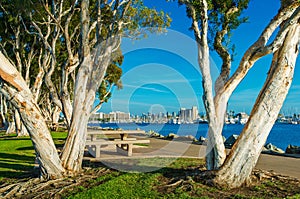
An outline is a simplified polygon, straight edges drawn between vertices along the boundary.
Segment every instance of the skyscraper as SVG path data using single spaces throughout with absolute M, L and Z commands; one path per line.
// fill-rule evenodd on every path
M 192 119 L 193 121 L 198 119 L 198 113 L 199 115 L 198 108 L 195 106 L 193 106 L 192 109 Z
M 196 106 L 193 106 L 192 109 L 189 109 L 181 108 L 179 114 L 179 120 L 182 122 L 192 122 L 198 119 L 198 110 Z

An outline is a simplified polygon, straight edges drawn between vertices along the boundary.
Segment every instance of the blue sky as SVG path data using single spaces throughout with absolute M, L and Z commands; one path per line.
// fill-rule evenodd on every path
M 193 34 L 189 29 L 191 22 L 186 16 L 184 6 L 178 7 L 177 3 L 166 2 L 165 0 L 145 0 L 145 5 L 168 12 L 173 20 L 170 28 L 166 33 L 149 35 L 148 38 L 138 41 L 134 41 L 124 38 L 122 45 L 122 50 L 125 56 L 124 62 L 122 66 L 123 72 L 122 80 L 123 84 L 123 90 L 114 90 L 112 97 L 107 104 L 103 104 L 101 112 L 120 111 L 129 112 L 134 114 L 138 114 L 150 112 L 156 113 L 161 112 L 177 112 L 180 107 L 190 108 L 194 105 L 198 106 L 200 111 L 204 111 L 202 99 L 201 75 L 197 63 L 197 51 L 195 42 L 193 38 Z M 249 22 L 241 25 L 233 34 L 232 41 L 236 46 L 236 55 L 232 70 L 234 71 L 244 53 L 247 49 L 259 36 L 268 23 L 277 12 L 280 5 L 280 0 L 252 0 L 244 15 L 249 17 Z M 247 76 L 233 94 L 229 102 L 229 109 L 237 111 L 245 111 L 249 114 L 266 77 L 268 69 L 271 63 L 271 56 L 267 56 L 256 63 Z M 300 68 L 296 67 L 293 84 L 282 110 L 285 113 L 296 112 L 300 112 L 300 80 L 299 76 L 300 72 Z M 211 54 L 211 67 L 213 78 L 217 78 L 222 60 L 213 52 Z M 300 63 L 298 58 L 297 66 Z

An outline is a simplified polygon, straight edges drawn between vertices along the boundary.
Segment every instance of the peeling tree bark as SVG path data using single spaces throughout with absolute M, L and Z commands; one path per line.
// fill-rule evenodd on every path
M 237 69 L 230 78 L 231 59 L 229 54 L 222 44 L 222 40 L 227 32 L 228 23 L 225 21 L 220 32 L 217 32 L 214 42 L 214 47 L 223 60 L 222 69 L 220 75 L 215 84 L 215 95 L 213 99 L 211 76 L 209 69 L 209 62 L 204 58 L 209 56 L 209 51 L 204 49 L 208 48 L 207 42 L 202 42 L 207 40 L 207 13 L 206 0 L 200 0 L 200 19 L 197 18 L 195 9 L 190 0 L 181 0 L 181 2 L 188 6 L 193 23 L 192 27 L 194 31 L 196 40 L 198 44 L 199 60 L 199 65 L 203 79 L 203 83 L 202 83 L 204 92 L 203 99 L 209 122 L 208 139 L 207 147 L 206 164 L 208 170 L 216 170 L 220 168 L 224 162 L 226 157 L 225 148 L 222 137 L 222 131 L 225 120 L 225 117 L 228 100 L 235 89 L 247 74 L 257 60 L 264 56 L 275 52 L 281 45 L 286 34 L 287 27 L 283 28 L 278 34 L 276 38 L 273 42 L 269 41 L 272 35 L 278 26 L 291 17 L 295 11 L 295 13 L 299 12 L 299 3 L 291 0 L 280 9 L 278 13 L 265 29 L 259 38 L 245 53 Z M 234 6 L 225 14 L 225 18 L 238 11 Z
M 90 55 L 85 55 L 79 69 L 76 82 L 74 96 L 73 111 L 70 130 L 63 150 L 61 158 L 64 166 L 69 171 L 77 172 L 81 170 L 83 155 L 87 133 L 87 128 L 88 120 L 90 116 L 95 98 L 97 89 L 104 78 L 106 70 L 110 63 L 111 63 L 112 53 L 115 47 L 119 45 L 120 41 L 118 37 L 114 37 L 100 44 L 92 51 Z
M 217 176 L 214 180 L 217 184 L 228 187 L 233 188 L 249 183 L 251 179 L 250 180 L 251 173 L 257 162 L 259 156 L 266 141 L 270 131 L 277 118 L 279 112 L 285 99 L 292 82 L 297 57 L 299 52 L 300 32 L 300 24 L 299 21 L 289 29 L 288 33 L 284 39 L 283 45 L 275 52 L 270 70 L 266 81 L 257 99 L 248 122 L 230 152 L 230 153 L 221 169 L 217 172 Z
M 36 154 L 37 159 L 39 163 L 41 173 L 41 177 L 45 179 L 52 179 L 62 177 L 64 171 L 56 149 L 50 133 L 45 122 L 35 101 L 25 81 L 11 63 L 5 58 L 0 51 L 0 68 L 1 86 L 0 91 L 13 105 L 19 112 L 21 116 L 23 122 L 26 126 L 31 138 Z
M 247 181 L 266 139 L 270 129 L 274 123 L 289 87 L 291 79 L 285 80 L 288 81 L 279 83 L 281 77 L 291 78 L 295 60 L 297 56 L 299 37 L 295 24 L 299 25 L 300 11 L 300 2 L 295 0 L 282 0 L 282 5 L 278 13 L 271 21 L 258 39 L 246 52 L 243 56 L 237 69 L 230 78 L 231 59 L 228 53 L 222 44 L 222 41 L 227 33 L 226 28 L 226 17 L 230 18 L 230 14 L 237 12 L 237 8 L 233 7 L 229 9 L 222 24 L 222 30 L 216 33 L 214 44 L 215 49 L 223 60 L 222 69 L 220 75 L 215 84 L 215 95 L 213 99 L 211 74 L 209 68 L 209 54 L 207 42 L 207 0 L 200 0 L 197 6 L 197 15 L 192 1 L 188 0 L 180 0 L 180 2 L 186 4 L 188 8 L 188 13 L 193 22 L 192 26 L 198 46 L 199 58 L 199 65 L 202 75 L 203 81 L 202 83 L 204 92 L 203 99 L 204 104 L 208 118 L 209 125 L 207 149 L 206 164 L 208 170 L 212 170 L 216 177 L 213 182 L 222 186 L 233 187 L 238 187 Z M 231 150 L 230 156 L 226 158 L 225 148 L 222 138 L 222 132 L 226 110 L 228 100 L 235 89 L 244 78 L 257 60 L 264 56 L 275 52 L 271 71 L 264 87 L 251 114 L 248 125 L 247 123 L 241 137 Z M 285 56 L 291 67 L 284 72 L 280 73 L 279 69 L 285 61 L 281 58 Z M 274 98 L 277 94 L 281 97 L 278 103 L 267 98 L 264 93 L 269 93 L 271 89 Z M 277 104 L 273 111 L 268 110 L 269 115 L 264 114 L 261 108 L 265 106 L 271 107 L 273 102 Z M 274 41 L 270 41 L 272 36 L 278 27 L 280 30 L 276 33 Z M 286 85 L 276 91 L 271 87 Z M 288 51 L 287 44 L 295 51 Z M 277 64 L 276 60 L 282 62 Z
M 121 41 L 119 37 L 117 36 L 112 36 L 103 41 L 98 38 L 98 42 L 96 43 L 95 47 L 91 48 L 91 42 L 89 41 L 90 35 L 90 31 L 89 4 L 89 0 L 83 0 L 81 3 L 81 46 L 79 55 L 80 59 L 79 69 L 77 73 L 74 95 L 73 109 L 71 123 L 68 136 L 62 152 L 61 158 L 64 168 L 73 172 L 79 172 L 81 168 L 87 133 L 87 126 L 88 122 L 95 98 L 96 92 L 104 78 L 107 68 L 111 62 L 112 54 L 119 46 Z M 116 33 L 112 34 L 116 35 Z

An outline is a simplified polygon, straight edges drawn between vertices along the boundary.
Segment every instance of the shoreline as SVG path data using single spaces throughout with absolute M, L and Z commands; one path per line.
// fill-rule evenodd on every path
M 95 127 L 110 128 L 114 129 L 119 128 L 126 130 L 130 130 L 139 129 L 144 130 L 147 132 L 151 130 L 158 132 L 163 135 L 166 136 L 171 133 L 174 133 L 181 136 L 192 135 L 197 138 L 203 137 L 207 137 L 207 124 L 183 124 L 179 125 L 169 124 L 147 124 L 125 123 L 94 123 L 88 125 L 91 127 Z M 288 146 L 291 145 L 296 146 L 300 146 L 300 125 L 279 124 L 275 124 L 270 133 L 267 140 L 266 144 L 271 143 L 281 149 L 285 151 Z M 238 136 L 244 127 L 244 125 L 235 124 L 237 125 L 225 125 L 223 131 L 223 137 L 227 138 L 234 134 Z
M 153 130 L 148 130 L 150 131 L 145 131 L 147 136 L 151 138 L 161 139 L 170 140 L 177 139 L 178 141 L 182 140 L 185 141 L 193 142 L 193 144 L 201 145 L 205 146 L 205 142 L 206 138 L 202 136 L 201 136 L 197 139 L 195 136 L 191 135 L 178 135 L 175 133 L 170 132 L 168 135 L 163 135 Z M 263 151 L 262 150 L 262 154 L 267 154 L 271 155 L 287 157 L 296 158 L 300 158 L 300 154 L 294 153 L 296 154 L 286 153 L 286 150 L 278 147 L 277 146 L 267 142 L 264 146 L 265 146 Z M 88 126 L 88 129 L 95 130 L 99 130 L 108 129 L 112 130 L 115 128 L 110 127 L 90 126 Z M 223 135 L 224 143 L 225 143 L 229 137 L 236 135 L 234 134 L 233 134 L 226 139 Z M 271 144 L 272 149 L 269 149 L 265 148 L 268 144 Z M 231 147 L 226 147 L 226 149 L 230 149 Z M 142 130 L 139 128 L 135 129 L 138 130 Z M 231 143 L 231 146 L 234 144 L 235 143 Z
M 115 147 L 108 148 L 104 148 L 101 151 L 101 158 L 96 159 L 91 157 L 85 157 L 86 160 L 101 162 L 108 165 L 114 165 L 113 162 L 117 160 L 131 161 L 132 159 L 134 165 L 134 159 L 138 159 L 160 157 L 165 158 L 169 157 L 174 158 L 204 158 L 206 153 L 206 146 L 193 143 L 189 141 L 184 141 L 176 139 L 170 140 L 166 139 L 149 137 L 145 137 L 145 135 L 137 135 L 133 137 L 145 139 L 146 138 L 150 140 L 150 144 L 147 146 L 137 146 L 133 148 L 133 155 L 130 157 L 122 155 L 117 153 Z M 267 154 L 261 153 L 259 159 L 255 168 L 275 173 L 279 175 L 288 176 L 299 179 L 300 180 L 300 157 L 289 157 L 282 155 Z M 227 149 L 228 152 L 231 149 Z

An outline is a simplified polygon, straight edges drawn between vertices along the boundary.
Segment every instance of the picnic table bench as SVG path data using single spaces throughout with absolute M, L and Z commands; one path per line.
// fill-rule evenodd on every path
M 86 141 L 86 146 L 89 152 L 92 156 L 96 158 L 100 158 L 101 154 L 101 148 L 102 146 L 115 145 L 118 153 L 129 156 L 132 156 L 132 151 L 134 143 L 135 144 L 145 144 L 150 143 L 150 140 L 143 139 L 129 138 L 128 137 L 129 134 L 136 134 L 145 133 L 145 131 L 137 130 L 100 130 L 96 131 L 89 131 L 87 135 L 91 138 Z M 115 138 L 112 140 L 107 138 L 103 138 L 103 135 L 118 135 L 121 137 L 119 138 Z M 102 135 L 102 138 L 97 138 L 98 135 Z

